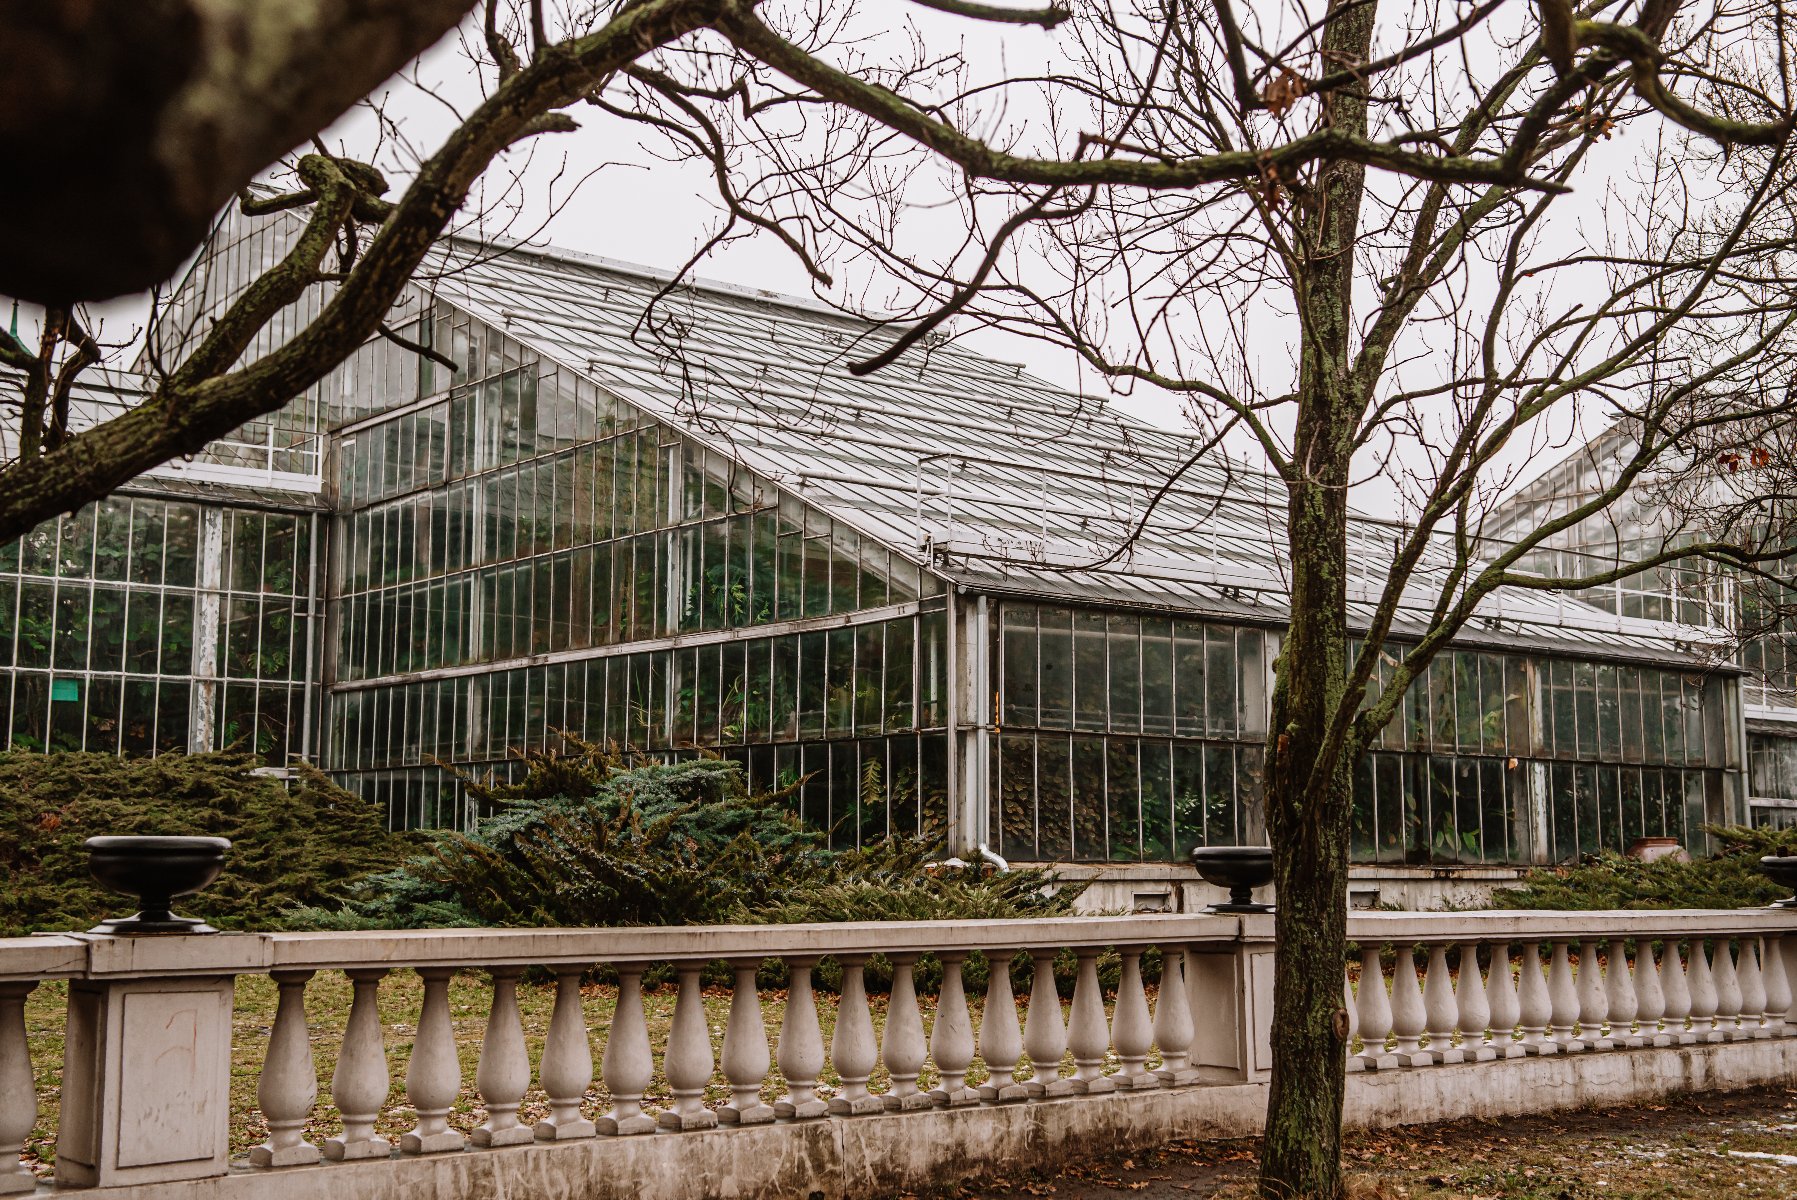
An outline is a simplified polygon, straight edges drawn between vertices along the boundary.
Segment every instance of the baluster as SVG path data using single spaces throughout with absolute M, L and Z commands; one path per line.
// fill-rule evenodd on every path
M 534 1140 L 534 1130 L 519 1123 L 517 1113 L 530 1080 L 530 1064 L 523 1036 L 515 988 L 523 968 L 509 966 L 492 968 L 492 1000 L 476 1074 L 476 1084 L 486 1111 L 486 1120 L 471 1132 L 469 1140 L 477 1146 L 494 1147 L 526 1143 Z
M 1797 1025 L 1797 943 L 1786 942 L 1781 938 L 1782 947 L 1780 956 L 1783 962 L 1786 978 L 1786 984 L 1793 994 L 1793 1005 L 1785 1011 L 1786 1033 L 1797 1032 L 1793 1027 Z
M 1398 1056 L 1387 1052 L 1386 1043 L 1391 1033 L 1393 1021 L 1392 1008 L 1385 984 L 1379 944 L 1368 943 L 1361 946 L 1362 960 L 1359 987 L 1356 1004 L 1363 1047 L 1360 1057 L 1367 1070 L 1391 1069 L 1400 1065 Z
M 978 1090 L 979 1098 L 989 1103 L 1013 1102 L 1028 1098 L 1028 1089 L 1014 1080 L 1014 1073 L 1022 1054 L 1021 1032 L 1010 982 L 1010 965 L 1013 954 L 990 950 L 986 955 L 989 976 L 983 1013 L 978 1035 L 978 1051 L 988 1070 L 988 1079 Z
M 1630 974 L 1626 943 L 1622 937 L 1610 939 L 1608 946 L 1608 959 L 1605 978 L 1611 1041 L 1618 1047 L 1637 1048 L 1645 1045 L 1645 1038 L 1633 1030 L 1638 1014 L 1637 988 Z
M 890 955 L 893 973 L 887 1020 L 881 1048 L 881 1059 L 891 1081 L 883 1102 L 887 1111 L 919 1111 L 933 1106 L 929 1096 L 918 1090 L 917 1079 L 926 1058 L 926 1048 L 921 1018 L 916 997 L 913 973 L 917 955 Z
M 716 1128 L 718 1116 L 704 1105 L 704 1092 L 715 1067 L 702 991 L 702 962 L 676 963 L 678 986 L 675 1009 L 662 1063 L 674 1106 L 658 1114 L 658 1124 L 666 1130 L 685 1131 Z M 790 1022 L 799 997 L 796 986 L 789 1001 L 788 1018 Z M 821 1060 L 821 1044 L 817 1055 Z
M 1049 1098 L 1073 1094 L 1072 1080 L 1061 1079 L 1058 1073 L 1067 1048 L 1067 1036 L 1053 970 L 1056 953 L 1052 950 L 1032 950 L 1033 971 L 1030 998 L 1024 1026 L 1024 1047 L 1031 1060 L 1033 1074 L 1023 1085 L 1032 1098 Z
M 406 1077 L 407 1095 L 416 1114 L 417 1124 L 400 1138 L 401 1153 L 419 1155 L 464 1149 L 463 1135 L 449 1127 L 446 1118 L 460 1091 L 461 1077 L 448 1002 L 448 984 L 454 970 L 446 967 L 417 968 L 424 985 L 422 1007 Z
M 1719 1002 L 1718 991 L 1702 938 L 1692 938 L 1689 945 L 1687 973 L 1691 1002 L 1692 1031 L 1697 1041 L 1721 1041 L 1724 1037 L 1717 1028 L 1716 1016 Z
M 737 959 L 730 962 L 735 979 L 723 1047 L 723 1070 L 732 1095 L 717 1111 L 719 1121 L 730 1124 L 751 1125 L 772 1122 L 776 1115 L 772 1106 L 762 1103 L 760 1091 L 771 1064 L 767 1034 L 757 987 L 758 959 Z
M 1758 936 L 1743 936 L 1739 942 L 1740 951 L 1737 966 L 1742 1002 L 1740 1022 L 1742 1038 L 1758 1039 L 1772 1036 L 1766 1023 L 1768 994 L 1760 959 L 1760 944 Z
M 277 987 L 277 1010 L 258 1083 L 258 1102 L 270 1133 L 267 1141 L 250 1149 L 250 1163 L 257 1167 L 279 1167 L 315 1163 L 322 1157 L 318 1148 L 303 1138 L 316 1098 L 316 1080 L 305 1008 L 305 986 L 314 973 L 308 970 L 270 972 Z
M 1696 1032 L 1686 1025 L 1692 1014 L 1692 997 L 1688 972 L 1680 957 L 1679 944 L 1676 939 L 1669 938 L 1665 941 L 1660 973 L 1664 996 L 1664 1026 L 1673 1044 L 1691 1044 L 1698 1040 Z
M 1661 1026 L 1666 1013 L 1666 1000 L 1659 968 L 1655 963 L 1651 938 L 1645 937 L 1638 938 L 1634 970 L 1636 1014 L 1643 1045 L 1669 1046 L 1673 1039 Z
M 580 990 L 581 967 L 562 965 L 555 967 L 556 995 L 539 1067 L 539 1078 L 548 1100 L 550 1113 L 534 1125 L 534 1137 L 545 1140 L 562 1140 L 590 1136 L 595 1132 L 595 1125 L 581 1116 L 581 1106 L 592 1077 L 592 1060 Z M 621 983 L 618 1009 L 612 1024 L 612 1038 L 615 1042 L 626 1008 L 625 990 Z M 619 967 L 621 981 L 627 968 Z M 607 1059 L 612 1055 L 608 1044 Z
M 1551 1010 L 1550 1018 L 1553 1038 L 1563 1051 L 1570 1053 L 1583 1051 L 1587 1048 L 1586 1043 L 1576 1037 L 1574 1031 L 1580 1012 L 1580 1000 L 1569 957 L 1569 943 L 1555 940 L 1552 944 L 1548 981 Z
M 787 1092 L 774 1106 L 777 1116 L 790 1119 L 807 1120 L 824 1116 L 828 1110 L 827 1102 L 816 1095 L 816 1086 L 825 1060 L 824 1049 L 812 983 L 811 973 L 818 960 L 814 958 L 787 959 L 789 971 L 788 999 L 777 1050 L 777 1061 L 787 1085 Z
M 1437 943 L 1429 946 L 1429 956 L 1424 982 L 1424 1004 L 1429 1048 L 1424 1052 L 1430 1061 L 1447 1065 L 1465 1061 L 1465 1055 L 1452 1045 L 1459 1015 L 1446 956 L 1447 944 Z M 1475 957 L 1474 976 L 1478 977 Z
M 23 1163 L 20 1156 L 36 1122 L 38 1106 L 23 1008 L 26 998 L 38 985 L 34 980 L 0 982 L 0 1195 L 36 1191 L 36 1175 Z
M 1789 1032 L 1787 1024 L 1788 1012 L 1793 999 L 1785 961 L 1782 935 L 1772 934 L 1765 937 L 1762 972 L 1767 995 L 1766 1005 L 1767 1031 L 1769 1036 L 1782 1037 Z
M 1716 938 L 1712 967 L 1713 981 L 1716 989 L 1717 1003 L 1715 1026 L 1722 1040 L 1736 1040 L 1742 1035 L 1741 1022 L 1743 996 L 1729 937 Z
M 1351 978 L 1344 967 L 1343 992 L 1343 1009 L 1347 1022 L 1347 1035 L 1344 1042 L 1344 1049 L 1346 1056 L 1345 1069 L 1347 1073 L 1363 1072 L 1365 1068 L 1364 1060 L 1353 1049 L 1359 1030 L 1358 1011 Z
M 1118 947 L 1121 964 L 1117 996 L 1113 1013 L 1112 1039 L 1120 1066 L 1112 1081 L 1120 1088 L 1135 1090 L 1158 1088 L 1161 1084 L 1160 1076 L 1145 1070 L 1146 1057 L 1153 1044 L 1151 1019 L 1140 969 L 1141 947 Z
M 1101 1094 L 1116 1091 L 1116 1084 L 1103 1073 L 1103 1064 L 1110 1040 L 1096 965 L 1099 949 L 1094 947 L 1076 948 L 1077 970 L 1069 1023 L 1068 1038 L 1076 1069 L 1072 1081 L 1079 1094 Z
M 1580 943 L 1577 985 L 1579 1005 L 1580 1040 L 1587 1050 L 1609 1050 L 1614 1048 L 1614 1042 L 1606 1036 L 1605 1027 L 1608 1016 L 1608 999 L 1602 967 L 1599 962 L 1598 943 L 1594 938 L 1587 938 Z
M 352 985 L 351 1007 L 332 1080 L 332 1097 L 344 1125 L 342 1135 L 325 1139 L 323 1155 L 334 1162 L 389 1157 L 392 1143 L 374 1133 L 374 1124 L 390 1090 L 390 1078 L 384 1046 L 383 1027 L 378 1011 L 378 985 L 387 972 L 386 968 L 362 968 L 345 971 Z
M 830 1115 L 847 1116 L 865 1115 L 884 1111 L 884 1105 L 880 1097 L 868 1093 L 868 1079 L 878 1060 L 878 1050 L 865 987 L 866 956 L 839 956 L 842 973 L 842 983 L 829 1056 L 840 1080 L 838 1091 L 827 1103 Z
M 1419 1066 L 1432 1064 L 1434 1058 L 1420 1049 L 1419 1040 L 1427 1024 L 1427 1016 L 1416 971 L 1413 947 L 1407 943 L 1395 946 L 1396 959 L 1391 992 L 1392 1026 L 1395 1039 L 1395 1053 L 1401 1066 Z
M 1528 1052 L 1517 1039 L 1517 1028 L 1521 1020 L 1521 1009 L 1510 967 L 1510 947 L 1508 942 L 1497 942 L 1490 945 L 1490 964 L 1487 977 L 1486 998 L 1492 1049 L 1496 1058 L 1524 1057 Z
M 1484 1042 L 1491 1018 L 1489 1002 L 1485 982 L 1481 977 L 1478 964 L 1478 943 L 1464 942 L 1460 950 L 1458 986 L 1453 993 L 1458 1012 L 1458 1028 L 1461 1043 L 1459 1051 L 1463 1061 L 1491 1061 L 1499 1056 L 1498 1050 Z M 1498 970 L 1498 959 L 1492 959 L 1492 970 Z M 1492 1041 L 1498 1040 L 1494 1031 Z
M 943 974 L 929 1042 L 930 1056 L 936 1066 L 938 1077 L 937 1086 L 928 1093 L 933 1103 L 941 1107 L 957 1107 L 979 1103 L 979 1094 L 966 1085 L 966 1075 L 974 1055 L 974 1034 L 965 995 L 962 967 L 967 952 L 950 950 L 938 952 Z
M 1524 942 L 1519 979 L 1519 1006 L 1523 1048 L 1527 1055 L 1549 1055 L 1559 1053 L 1562 1048 L 1558 1042 L 1546 1036 L 1552 1017 L 1552 995 L 1544 976 L 1539 954 L 1539 942 Z
M 1156 1000 L 1153 1019 L 1153 1038 L 1162 1055 L 1162 1065 L 1156 1072 L 1166 1086 L 1182 1086 L 1197 1082 L 1199 1074 L 1190 1064 L 1190 1053 L 1195 1031 L 1184 968 L 1186 952 L 1184 946 L 1162 946 L 1161 981 Z
M 643 1110 L 643 1097 L 653 1078 L 653 1057 L 642 1000 L 641 983 L 646 963 L 617 963 L 618 998 L 601 1060 L 601 1075 L 612 1100 L 612 1107 L 594 1122 L 578 1121 L 579 1098 L 585 1092 L 592 1070 L 584 1021 L 578 1006 L 578 975 L 572 976 L 575 1020 L 580 1023 L 565 1036 L 578 1039 L 578 1061 L 568 1071 L 569 1077 L 579 1075 L 579 1084 L 560 1095 L 575 1097 L 569 1102 L 573 1131 L 557 1134 L 548 1122 L 537 1125 L 538 1137 L 576 1137 L 596 1132 L 618 1137 L 651 1133 L 658 1127 L 656 1119 Z M 557 1007 L 549 1029 L 549 1043 L 554 1043 L 562 1009 L 561 979 L 558 975 Z M 549 1089 L 547 1066 L 551 1052 L 546 1044 L 544 1084 L 550 1095 L 552 1114 L 556 1111 L 558 1091 Z

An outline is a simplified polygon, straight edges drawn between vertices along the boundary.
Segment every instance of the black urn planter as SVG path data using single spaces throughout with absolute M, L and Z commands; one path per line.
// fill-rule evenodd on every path
M 232 842 L 225 838 L 188 836 L 98 836 L 86 840 L 91 874 L 109 889 L 138 897 L 141 910 L 132 917 L 107 919 L 89 932 L 131 936 L 138 935 L 193 934 L 218 932 L 200 919 L 178 916 L 171 912 L 172 899 L 199 891 L 219 875 Z
M 1760 859 L 1760 871 L 1777 884 L 1797 891 L 1797 856 L 1765 856 Z M 1797 907 L 1797 894 L 1790 898 L 1775 902 L 1770 907 L 1793 909 Z
M 1274 878 L 1271 847 L 1240 846 L 1197 847 L 1192 853 L 1192 858 L 1201 878 L 1213 885 L 1227 889 L 1230 894 L 1228 902 L 1209 906 L 1209 911 L 1224 913 L 1269 913 L 1275 910 L 1273 905 L 1253 902 L 1252 890 L 1270 884 Z

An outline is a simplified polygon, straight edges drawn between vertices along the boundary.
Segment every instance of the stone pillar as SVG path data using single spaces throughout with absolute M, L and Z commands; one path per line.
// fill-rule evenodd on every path
M 228 1169 L 230 1054 L 233 982 L 232 976 L 170 979 L 76 980 L 70 981 L 55 1178 L 59 1187 L 103 1187 L 197 1179 L 224 1175 Z
M 1230 1080 L 1258 1081 L 1270 1077 L 1273 970 L 1272 915 L 1245 915 L 1239 918 L 1242 928 L 1241 941 L 1226 947 L 1194 946 L 1188 952 L 1185 966 L 1197 1031 L 1192 1050 L 1192 1061 L 1207 1082 Z

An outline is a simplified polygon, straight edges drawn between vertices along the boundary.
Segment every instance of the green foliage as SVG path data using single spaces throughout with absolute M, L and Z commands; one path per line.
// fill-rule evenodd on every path
M 524 781 L 507 787 L 476 786 L 477 795 L 501 809 L 469 833 L 433 833 L 428 848 L 395 870 L 363 882 L 351 904 L 332 911 L 313 907 L 290 914 L 290 923 L 313 928 L 426 927 L 449 925 L 602 926 L 874 920 L 995 919 L 1061 914 L 1069 911 L 1077 889 L 1054 890 L 1051 876 L 1031 871 L 925 870 L 941 849 L 921 840 L 888 840 L 858 851 L 829 852 L 824 833 L 806 828 L 792 811 L 792 789 L 751 796 L 735 763 L 713 759 L 628 764 L 607 750 L 570 739 L 571 752 L 530 755 Z
M 1648 863 L 1607 852 L 1572 867 L 1535 869 L 1526 873 L 1519 887 L 1495 891 L 1491 905 L 1496 908 L 1557 910 L 1706 908 L 1719 909 L 1762 906 L 1789 894 L 1758 871 L 1758 858 L 1768 855 L 1797 853 L 1797 830 L 1709 827 L 1708 832 L 1718 849 L 1714 855 L 1685 862 L 1664 858 Z
M 364 800 L 307 771 L 290 786 L 250 773 L 261 762 L 248 754 L 165 755 L 152 759 L 125 759 L 105 753 L 0 753 L 0 874 L 8 881 L 0 891 L 0 937 L 42 930 L 86 930 L 103 917 L 129 914 L 131 899 L 104 890 L 89 874 L 84 839 L 101 834 L 207 835 L 229 837 L 234 844 L 220 879 L 176 907 L 225 928 L 271 928 L 289 904 L 328 904 L 346 895 L 353 880 L 401 861 L 407 846 L 403 837 L 386 833 L 381 815 Z

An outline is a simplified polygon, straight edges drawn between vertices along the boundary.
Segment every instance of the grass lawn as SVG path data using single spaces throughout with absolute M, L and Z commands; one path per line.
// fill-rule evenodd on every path
M 256 1106 L 257 1081 L 275 1011 L 276 988 L 266 976 L 242 976 L 237 980 L 232 1057 L 232 1151 L 238 1155 L 266 1138 L 266 1130 Z M 27 1000 L 25 1014 L 39 1096 L 40 1118 L 25 1151 L 36 1169 L 47 1173 L 53 1163 L 58 1084 L 62 1065 L 66 984 L 52 981 L 37 988 Z M 351 1002 L 351 986 L 341 971 L 322 971 L 310 981 L 306 995 L 319 1100 L 307 1136 L 315 1144 L 339 1130 L 329 1088 Z M 421 1007 L 422 983 L 412 971 L 396 970 L 380 983 L 380 1008 L 392 1087 L 377 1130 L 391 1138 L 412 1127 L 413 1118 L 405 1098 L 404 1075 Z M 449 1122 L 465 1132 L 483 1119 L 474 1082 L 491 988 L 484 973 L 458 973 L 451 982 L 450 1002 L 462 1068 L 462 1090 Z M 596 1074 L 585 1108 L 588 1117 L 607 1110 L 610 1096 L 597 1076 L 602 1050 L 616 1004 L 615 987 L 589 984 L 582 991 Z M 645 1099 L 664 1106 L 672 1100 L 659 1066 L 677 995 L 672 985 L 646 990 L 643 1003 L 658 1068 Z M 517 990 L 525 1037 L 533 1065 L 538 1061 L 553 1007 L 554 983 L 523 981 Z M 718 988 L 705 993 L 715 1061 L 721 1062 L 722 1038 L 731 999 L 730 990 Z M 767 990 L 760 995 L 771 1049 L 777 1045 L 786 992 Z M 527 1124 L 547 1114 L 546 1097 L 533 1081 L 519 1115 Z M 817 1008 L 826 1047 L 835 1025 L 834 996 L 823 996 Z M 776 1064 L 762 1090 L 769 1103 L 785 1090 Z M 870 996 L 875 1031 L 884 1031 L 886 996 Z M 707 1101 L 715 1104 L 729 1097 L 720 1073 L 708 1089 Z M 968 1079 L 976 1084 L 985 1078 L 984 1066 L 976 1060 Z M 932 1023 L 933 997 L 923 1001 L 926 1035 Z M 982 1006 L 980 996 L 968 997 L 977 1028 Z M 884 1068 L 876 1067 L 871 1081 L 876 1090 L 886 1083 Z M 934 1071 L 927 1066 L 920 1080 L 926 1088 L 934 1083 Z M 826 1067 L 823 1084 L 833 1086 L 838 1078 Z M 1072 1071 L 1070 1058 L 1063 1063 L 1063 1074 Z

